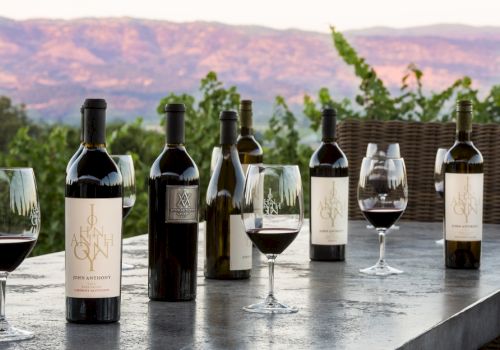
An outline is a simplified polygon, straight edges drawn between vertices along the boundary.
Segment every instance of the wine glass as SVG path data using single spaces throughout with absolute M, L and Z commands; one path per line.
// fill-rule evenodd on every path
M 385 238 L 387 230 L 400 218 L 406 208 L 408 196 L 408 190 L 405 164 L 403 158 L 393 159 L 386 158 L 374 159 L 365 157 L 362 162 L 358 186 L 358 203 L 361 210 L 366 219 L 371 223 L 379 234 L 380 248 L 380 256 L 378 262 L 373 266 L 359 271 L 365 274 L 382 276 L 402 273 L 402 271 L 391 267 L 385 261 Z
M 133 161 L 131 155 L 111 155 L 111 157 L 118 167 L 122 175 L 123 181 L 123 203 L 122 214 L 123 222 L 127 218 L 131 211 L 135 203 L 136 199 L 135 176 L 135 171 Z
M 441 199 L 444 199 L 444 166 L 443 166 L 446 153 L 449 151 L 445 148 L 438 148 L 436 153 L 434 173 L 434 178 L 435 190 Z M 435 244 L 444 245 L 444 238 L 434 241 L 437 243 Z
M 117 165 L 122 175 L 123 183 L 123 196 L 122 215 L 123 223 L 130 213 L 134 205 L 136 200 L 135 177 L 135 171 L 133 161 L 131 155 L 110 155 L 113 160 Z M 122 270 L 129 270 L 134 268 L 134 266 L 126 263 L 122 262 Z
M 0 342 L 25 340 L 33 338 L 33 333 L 12 327 L 5 318 L 5 303 L 6 281 L 8 274 L 18 267 L 32 250 L 37 240 L 40 228 L 40 210 L 34 173 L 32 168 L 0 168 Z
M 400 153 L 400 148 L 398 143 L 368 143 L 366 153 L 366 157 L 373 158 L 401 158 Z
M 373 158 L 383 158 L 381 159 L 390 158 L 401 158 L 400 151 L 400 147 L 398 143 L 387 143 L 381 142 L 383 143 L 368 143 L 366 151 L 366 157 Z M 394 225 L 390 228 L 394 230 L 399 230 L 399 226 Z M 373 225 L 367 223 L 367 229 L 374 229 Z
M 298 312 L 297 308 L 288 306 L 279 302 L 274 295 L 274 265 L 276 257 L 287 248 L 299 233 L 303 220 L 303 198 L 301 178 L 298 166 L 294 165 L 250 165 L 247 171 L 242 208 L 242 217 L 246 233 L 255 246 L 267 257 L 269 269 L 269 292 L 266 299 L 262 302 L 244 307 L 245 311 L 257 313 L 274 314 L 285 314 Z

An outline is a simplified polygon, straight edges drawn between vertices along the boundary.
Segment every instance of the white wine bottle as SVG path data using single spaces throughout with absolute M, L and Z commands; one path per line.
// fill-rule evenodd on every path
M 444 180 L 445 194 L 445 263 L 447 268 L 466 269 L 476 269 L 480 268 L 483 215 L 483 158 L 481 154 L 471 141 L 472 123 L 472 102 L 468 100 L 462 100 L 457 103 L 457 117 L 456 140 L 452 147 L 445 156 L 444 167 L 445 176 Z
M 206 241 L 205 277 L 217 279 L 242 279 L 249 278 L 252 264 L 252 244 L 245 232 L 241 214 L 241 204 L 243 196 L 245 178 L 239 158 L 236 146 L 237 128 L 237 113 L 233 111 L 223 111 L 220 116 L 220 144 L 221 152 L 217 159 L 207 191 L 206 200 Z

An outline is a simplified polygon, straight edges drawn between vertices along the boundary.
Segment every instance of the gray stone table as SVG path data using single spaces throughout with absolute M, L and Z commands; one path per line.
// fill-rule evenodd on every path
M 64 314 L 64 256 L 63 252 L 27 259 L 8 280 L 7 315 L 13 324 L 36 332 L 36 339 L 4 346 L 8 349 L 207 349 L 215 348 L 234 349 L 290 349 L 294 348 L 343 349 L 474 349 L 500 334 L 500 255 L 499 226 L 486 225 L 483 245 L 482 268 L 478 271 L 445 270 L 441 247 L 434 242 L 440 237 L 441 223 L 399 222 L 400 229 L 389 234 L 387 248 L 388 263 L 405 271 L 403 275 L 380 278 L 360 275 L 357 270 L 374 264 L 378 255 L 377 234 L 366 229 L 366 222 L 351 222 L 346 263 L 311 262 L 308 258 L 308 236 L 307 223 L 297 238 L 277 261 L 276 272 L 277 295 L 280 300 L 298 307 L 300 312 L 290 315 L 260 315 L 243 312 L 242 306 L 260 301 L 267 291 L 267 266 L 264 258 L 254 251 L 254 267 L 251 279 L 243 281 L 226 281 L 206 280 L 203 276 L 203 234 L 200 234 L 198 293 L 197 302 L 166 303 L 149 301 L 147 295 L 147 235 L 124 240 L 124 262 L 135 265 L 134 269 L 123 272 L 122 315 L 121 322 L 109 325 L 77 325 L 65 323 Z

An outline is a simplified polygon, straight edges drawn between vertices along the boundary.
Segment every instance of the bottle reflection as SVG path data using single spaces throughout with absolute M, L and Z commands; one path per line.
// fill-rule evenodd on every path
M 82 349 L 93 349 L 120 350 L 120 323 L 114 323 L 103 325 L 96 324 L 92 325 L 67 323 L 65 333 L 65 347 L 67 350 Z
M 148 306 L 148 349 L 164 349 L 173 347 L 179 349 L 192 348 L 195 340 L 196 310 L 196 302 L 192 301 L 188 302 L 169 302 L 149 301 Z

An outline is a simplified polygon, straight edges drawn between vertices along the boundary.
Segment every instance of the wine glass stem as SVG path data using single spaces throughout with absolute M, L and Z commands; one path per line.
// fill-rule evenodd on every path
M 273 300 L 274 298 L 274 265 L 277 255 L 271 254 L 267 254 L 269 255 L 266 255 L 268 259 L 269 275 L 269 291 L 268 295 L 267 300 Z
M 0 331 L 4 331 L 8 328 L 8 324 L 6 319 L 5 318 L 5 304 L 6 282 L 8 274 L 8 273 L 4 272 L 1 272 L 0 275 L 0 327 Z
M 385 264 L 385 240 L 386 242 L 385 236 L 386 230 L 384 229 L 377 229 L 377 230 L 379 234 L 380 254 L 379 259 L 379 264 Z

